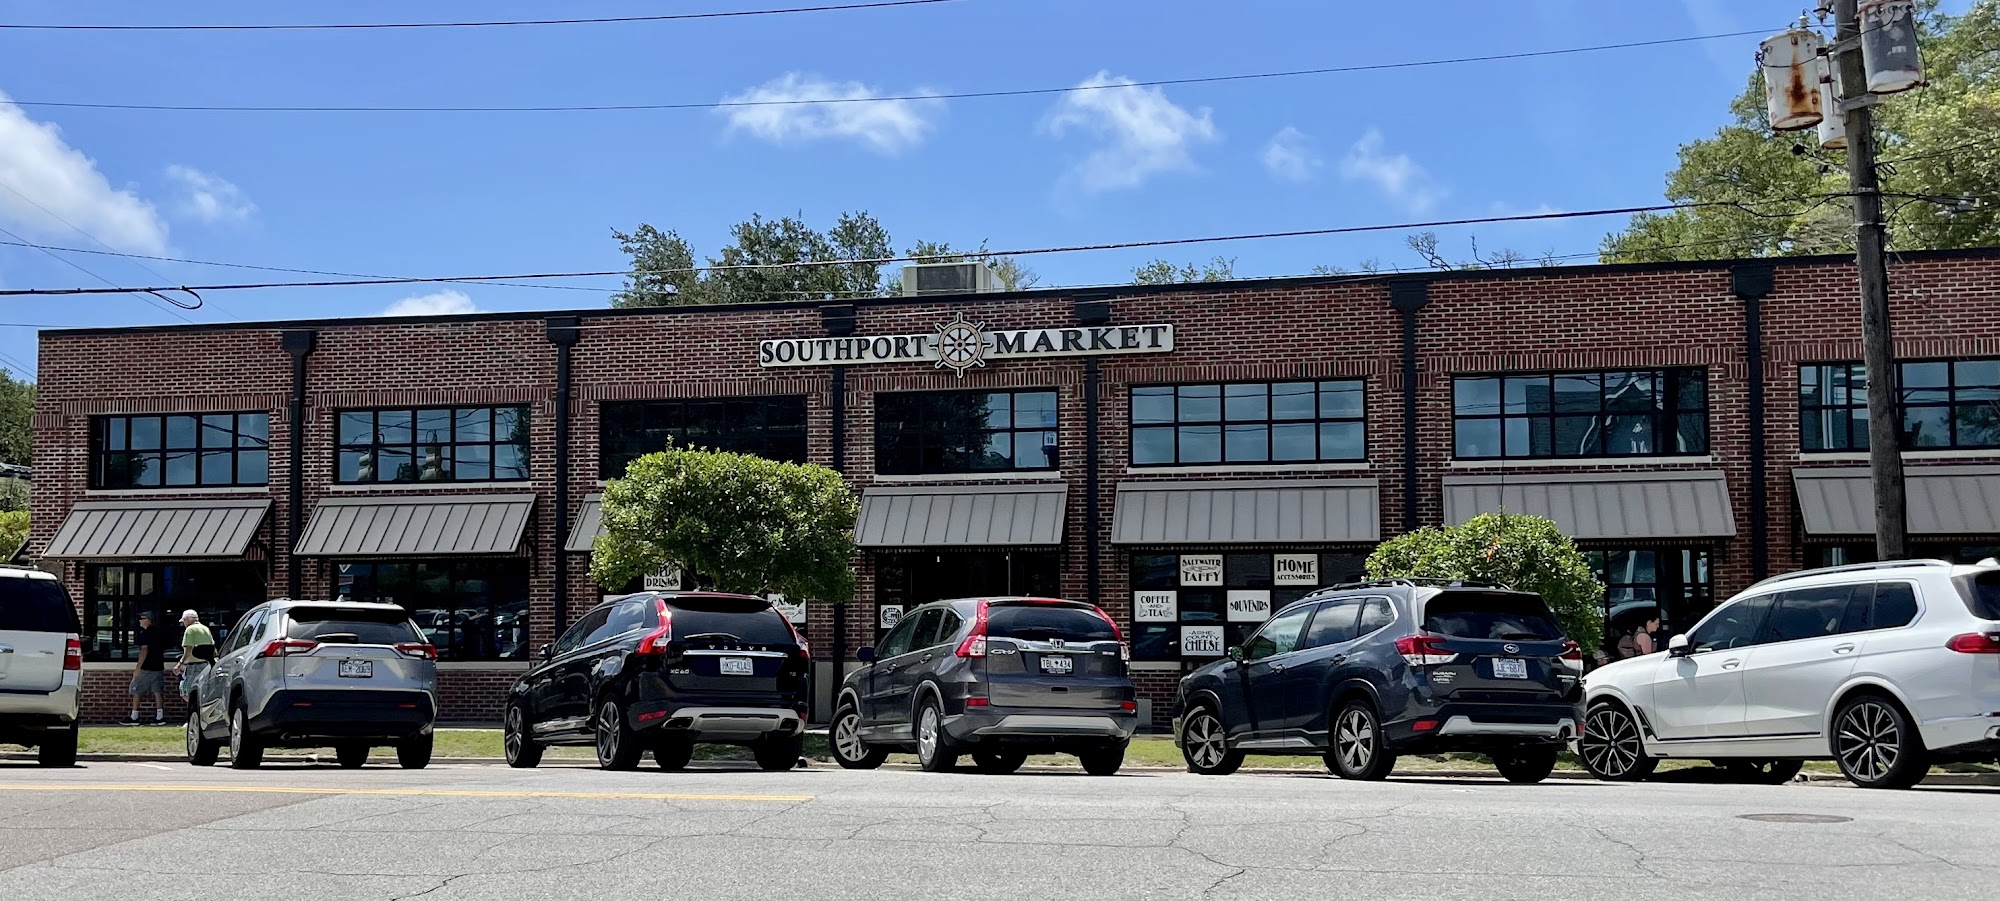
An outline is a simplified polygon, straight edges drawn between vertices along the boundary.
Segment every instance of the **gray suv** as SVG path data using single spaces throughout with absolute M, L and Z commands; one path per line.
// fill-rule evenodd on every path
M 82 654 L 75 607 L 54 575 L 36 570 L 0 566 L 0 743 L 35 746 L 41 766 L 73 766 L 77 749 Z
M 194 681 L 186 729 L 188 761 L 197 766 L 213 765 L 225 740 L 235 769 L 257 767 L 267 747 L 333 747 L 341 767 L 361 767 L 373 746 L 393 746 L 403 768 L 424 768 L 431 759 L 435 711 L 436 653 L 404 609 L 390 604 L 278 600 L 255 607 L 241 618 L 217 649 L 216 660 Z
M 857 656 L 867 665 L 844 679 L 830 732 L 835 761 L 849 769 L 877 768 L 891 751 L 914 751 L 925 771 L 950 771 L 968 753 L 982 772 L 1005 775 L 1018 769 L 1030 753 L 1071 753 L 1091 775 L 1112 775 L 1120 768 L 1137 721 L 1135 693 L 1127 672 L 1129 649 L 1115 624 L 1102 610 L 1089 604 L 1045 598 L 996 598 L 941 601 L 914 609 L 886 635 L 879 648 L 863 648 Z

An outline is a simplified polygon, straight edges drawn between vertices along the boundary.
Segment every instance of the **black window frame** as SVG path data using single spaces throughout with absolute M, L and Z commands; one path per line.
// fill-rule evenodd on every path
M 669 444 L 745 454 L 782 462 L 803 463 L 808 462 L 809 406 L 806 395 L 772 395 L 745 397 L 655 399 L 600 403 L 598 413 L 599 478 L 620 478 L 632 460 L 662 450 Z M 697 413 L 706 418 L 697 426 L 695 419 Z
M 517 557 L 455 557 L 451 558 L 382 558 L 339 561 L 334 592 L 335 601 L 365 601 L 397 604 L 409 613 L 425 639 L 435 647 L 440 661 L 528 660 L 532 619 L 529 584 L 533 568 L 529 560 Z M 407 572 L 385 585 L 384 572 L 394 567 L 408 567 Z M 470 617 L 459 618 L 460 611 L 485 615 L 483 627 L 473 627 Z M 450 622 L 444 623 L 418 616 L 428 612 L 442 612 Z M 439 576 L 445 583 L 444 591 L 426 591 Z
M 1004 389 L 894 392 L 880 392 L 875 395 L 874 457 L 877 475 L 897 476 L 967 475 L 989 473 L 1059 471 L 1061 454 L 1061 392 L 1054 386 Z M 990 398 L 983 414 L 989 421 L 978 427 L 955 430 L 936 429 L 941 417 L 932 415 L 932 405 L 946 398 L 986 397 Z M 1020 398 L 1029 396 L 1048 399 L 1050 422 L 1022 425 Z M 1033 435 L 1042 435 L 1043 459 L 1030 461 L 1034 465 L 1021 465 L 1021 439 Z M 979 465 L 974 461 L 991 461 L 990 445 L 994 436 L 1007 435 L 1006 464 L 1001 466 Z M 992 426 L 990 397 L 1007 397 L 1006 426 Z M 965 438 L 975 434 L 982 438 L 979 451 L 971 451 L 965 444 Z M 948 462 L 953 454 L 962 455 L 966 462 L 959 466 Z M 896 448 L 907 438 L 911 445 L 908 449 Z M 934 447 L 941 451 L 934 462 L 931 451 Z M 910 403 L 908 410 L 894 408 Z
M 96 490 L 172 491 L 207 488 L 268 486 L 270 482 L 270 411 L 219 411 L 202 413 L 112 414 L 91 417 L 89 487 Z M 174 469 L 168 461 L 190 458 L 192 481 L 169 481 Z M 158 481 L 148 484 L 140 481 L 146 471 L 129 468 L 137 457 L 153 461 Z M 226 477 L 218 480 L 204 479 L 205 469 L 211 457 L 226 460 Z M 135 424 L 152 422 L 150 447 L 134 448 Z M 245 467 L 245 460 L 261 460 L 261 478 L 245 476 L 245 470 L 256 471 L 258 466 Z M 185 444 L 177 443 L 172 436 L 181 430 L 190 436 Z M 176 420 L 188 420 L 185 430 L 173 428 Z M 212 421 L 227 418 L 227 424 Z
M 1177 383 L 1133 385 L 1128 391 L 1128 436 L 1131 466 L 1135 468 L 1187 466 L 1307 465 L 1321 463 L 1365 462 L 1368 458 L 1368 391 L 1366 378 L 1337 378 L 1231 382 Z M 1273 401 L 1280 386 L 1311 386 L 1312 416 L 1278 418 Z M 1311 457 L 1276 459 L 1279 427 L 1310 427 L 1314 451 Z M 1215 429 L 1215 459 L 1191 458 L 1183 449 L 1183 436 L 1193 429 Z M 1232 430 L 1263 430 L 1263 456 L 1231 458 Z M 1360 430 L 1354 453 L 1329 453 L 1328 426 L 1355 426 Z M 1139 453 L 1143 436 L 1156 433 L 1170 436 L 1172 451 L 1168 460 L 1142 459 Z M 1173 409 L 1170 421 L 1140 420 L 1141 399 L 1165 396 Z M 1261 389 L 1262 416 L 1231 417 L 1231 399 L 1250 401 L 1250 389 Z M 1330 414 L 1329 398 L 1351 393 L 1360 398 L 1351 415 L 1337 409 Z M 1189 413 L 1185 407 L 1213 400 L 1215 418 L 1199 412 Z M 1199 395 L 1205 389 L 1214 389 L 1213 399 Z
M 233 622 L 266 601 L 267 585 L 262 563 L 250 561 L 172 562 L 118 561 L 88 564 L 85 569 L 83 611 L 80 634 L 86 661 L 135 661 L 138 614 L 149 613 L 163 637 L 162 657 L 177 660 L 180 650 L 180 613 L 194 608 L 220 644 L 228 640 Z
M 1896 366 L 1897 390 L 1895 396 L 1899 450 L 1906 451 L 1981 450 L 2000 449 L 2000 384 L 1967 383 L 1960 371 L 1976 364 L 2000 367 L 2000 356 L 1898 360 Z M 1799 368 L 1800 446 L 1803 453 L 1835 453 L 1864 452 L 1869 450 L 1866 367 L 1860 362 L 1834 360 L 1801 363 Z M 1944 410 L 1946 443 L 1917 445 L 1912 441 L 1911 414 L 1913 410 Z M 1992 409 L 1997 423 L 1989 427 L 1993 440 L 1986 442 L 1960 440 L 1963 410 L 1977 410 L 1983 406 Z M 1816 436 L 1808 419 L 1816 412 L 1823 428 L 1828 411 L 1841 411 L 1844 431 L 1840 442 L 1808 440 Z M 1816 397 L 1808 395 L 1809 377 L 1815 390 L 1832 386 L 1826 376 L 1836 371 L 1846 376 L 1847 397 L 1839 403 L 1827 402 L 1823 391 Z M 1944 366 L 1944 384 L 1913 387 L 1909 385 L 1911 368 L 1920 366 Z M 1911 399 L 1916 392 L 1941 392 L 1942 398 Z M 1970 392 L 1985 392 L 1987 397 L 1968 397 Z M 1861 393 L 1859 401 L 1854 398 L 1857 384 Z
M 335 412 L 334 481 L 338 484 L 427 484 L 519 482 L 532 478 L 532 406 L 527 404 L 495 404 L 487 405 L 443 405 L 341 409 Z M 449 429 L 447 440 L 423 440 L 421 424 L 426 414 L 444 413 Z M 409 441 L 383 441 L 384 416 L 408 416 Z M 463 414 L 482 411 L 485 415 L 486 438 L 460 438 Z M 367 415 L 370 438 L 366 442 L 349 440 L 346 433 L 351 417 Z M 484 449 L 485 476 L 462 476 L 465 467 L 481 463 L 463 459 L 464 449 Z M 440 477 L 425 478 L 424 450 L 442 447 Z M 396 478 L 382 478 L 384 453 L 408 453 L 407 461 L 399 462 Z M 501 448 L 518 448 L 517 469 L 502 477 L 499 458 Z M 500 412 L 511 411 L 517 416 L 507 438 L 501 438 Z M 376 473 L 372 478 L 359 477 L 360 465 L 372 454 Z M 355 474 L 351 475 L 346 464 L 351 455 L 355 461 Z M 405 465 L 411 477 L 401 477 Z
M 1452 378 L 1452 448 L 1454 460 L 1541 460 L 1694 457 L 1711 454 L 1710 379 L 1706 367 L 1648 367 L 1640 368 L 1457 374 Z M 1624 419 L 1647 419 L 1652 446 L 1645 450 L 1611 451 L 1607 437 L 1614 421 Z M 1615 406 L 1609 386 L 1614 377 L 1645 376 L 1652 380 L 1651 400 L 1644 411 Z M 1565 409 L 1554 385 L 1563 379 L 1596 381 L 1596 404 Z M 1596 449 L 1566 453 L 1558 441 L 1563 421 L 1589 421 L 1587 428 L 1596 432 Z M 1469 424 L 1497 423 L 1495 453 L 1467 453 L 1461 435 Z M 1544 410 L 1535 410 L 1533 400 L 1523 400 L 1520 411 L 1510 411 L 1510 382 L 1531 383 L 1539 379 L 1549 386 Z M 1491 411 L 1466 412 L 1460 392 L 1477 382 L 1492 382 L 1496 407 Z M 1511 452 L 1509 436 L 1515 423 L 1521 423 L 1527 446 L 1526 452 Z M 1698 426 L 1698 440 L 1691 441 L 1682 428 L 1690 422 Z M 1537 426 L 1547 441 L 1547 453 L 1537 451 Z
M 1132 592 L 1173 591 L 1176 595 L 1176 615 L 1172 621 L 1134 621 L 1128 612 L 1122 625 L 1136 661 L 1177 662 L 1190 669 L 1225 658 L 1229 649 L 1243 645 L 1269 621 L 1231 621 L 1225 611 L 1230 590 L 1263 590 L 1269 594 L 1271 617 L 1304 601 L 1320 600 L 1333 586 L 1361 579 L 1367 551 L 1332 545 L 1288 548 L 1134 548 L 1126 558 Z M 1189 554 L 1223 556 L 1224 580 L 1220 586 L 1184 586 L 1179 583 L 1178 557 Z M 1273 556 L 1310 554 L 1318 558 L 1317 583 L 1274 585 Z M 1179 647 L 1183 628 L 1191 627 L 1221 627 L 1224 653 L 1216 655 L 1185 655 Z M 1262 557 L 1262 561 L 1237 561 L 1235 557 Z

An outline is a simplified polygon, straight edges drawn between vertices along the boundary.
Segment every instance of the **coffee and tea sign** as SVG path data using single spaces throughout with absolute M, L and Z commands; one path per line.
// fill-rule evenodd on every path
M 770 339 L 759 342 L 758 363 L 764 368 L 806 366 L 928 362 L 962 377 L 968 370 L 984 367 L 989 360 L 1091 355 L 1165 353 L 1174 351 L 1174 327 L 1169 324 L 1070 327 L 988 331 L 983 324 L 969 321 L 961 312 L 929 334 Z

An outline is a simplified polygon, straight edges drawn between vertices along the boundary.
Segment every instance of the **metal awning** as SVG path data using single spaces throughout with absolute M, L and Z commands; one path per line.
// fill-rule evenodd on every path
M 594 540 L 602 531 L 602 510 L 601 505 L 602 495 L 594 493 L 584 496 L 582 505 L 569 533 L 566 542 L 565 551 L 579 553 L 592 551 Z
M 52 558 L 83 559 L 159 559 L 236 558 L 244 555 L 273 504 L 268 498 L 233 500 L 142 500 L 86 502 L 75 504 L 42 556 Z
M 1121 544 L 1306 544 L 1371 543 L 1380 540 L 1380 489 L 1376 479 L 1340 479 L 1336 480 L 1184 482 L 1127 482 L 1117 486 L 1111 542 Z
M 1045 485 L 982 485 L 866 488 L 855 527 L 857 546 L 877 548 L 973 546 L 1056 546 L 1062 542 L 1067 486 L 1057 483 Z
M 1910 535 L 2000 535 L 2000 466 L 1914 466 L 1905 469 L 1906 519 Z M 1842 468 L 1794 469 L 1793 476 L 1803 530 L 1807 535 L 1873 535 L 1875 531 L 1875 510 L 1868 468 Z
M 1736 526 L 1726 478 L 1720 470 L 1598 473 L 1593 474 L 1448 476 L 1442 481 L 1446 521 L 1456 524 L 1485 513 L 1507 512 L 1541 516 L 1553 520 L 1565 535 L 1582 540 L 1648 540 L 1734 537 Z
M 399 556 L 445 556 L 517 553 L 536 498 L 533 494 L 328 498 L 317 504 L 295 549 L 298 555 L 317 557 Z

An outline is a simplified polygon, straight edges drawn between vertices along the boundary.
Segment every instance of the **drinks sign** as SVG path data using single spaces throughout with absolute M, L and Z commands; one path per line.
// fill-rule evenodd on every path
M 879 623 L 881 629 L 886 630 L 894 628 L 902 619 L 904 608 L 900 605 L 882 605 L 879 609 Z
M 1183 656 L 1209 656 L 1218 657 L 1224 655 L 1224 629 L 1220 626 L 1184 626 L 1181 630 L 1180 649 Z
M 1314 554 L 1275 554 L 1274 559 L 1274 583 L 1280 585 L 1302 585 L 1311 586 L 1319 584 L 1319 557 Z
M 968 321 L 962 312 L 930 334 L 772 339 L 759 342 L 758 363 L 763 368 L 806 366 L 928 362 L 962 377 L 969 369 L 984 367 L 989 360 L 1085 355 L 1165 353 L 1174 351 L 1174 330 L 1171 324 L 1076 327 L 989 331 L 982 324 Z
M 681 591 L 683 582 L 681 567 L 668 563 L 656 572 L 648 574 L 643 577 L 643 589 L 647 591 Z
M 789 622 L 795 625 L 803 625 L 806 621 L 806 608 L 804 602 L 790 603 L 784 594 L 770 594 L 767 599 L 777 611 L 786 617 Z
M 1134 593 L 1134 622 L 1171 622 L 1177 620 L 1177 593 L 1170 591 L 1143 591 Z
M 1183 555 L 1179 557 L 1180 584 L 1184 586 L 1221 586 L 1223 582 L 1223 559 L 1221 555 Z
M 1227 592 L 1227 620 L 1231 622 L 1260 622 L 1269 619 L 1271 614 L 1271 593 L 1267 590 L 1232 590 Z

